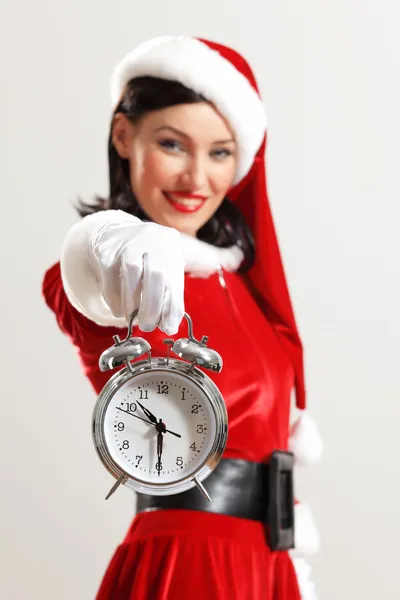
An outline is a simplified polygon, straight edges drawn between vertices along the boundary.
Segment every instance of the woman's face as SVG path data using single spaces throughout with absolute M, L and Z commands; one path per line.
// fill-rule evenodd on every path
M 130 181 L 133 193 L 144 211 L 154 222 L 171 227 L 193 236 L 210 219 L 222 202 L 233 181 L 236 165 L 236 145 L 232 131 L 221 115 L 207 102 L 179 105 L 147 113 L 136 124 L 132 124 L 123 114 L 117 114 L 114 119 L 112 134 L 113 144 L 121 157 L 129 160 L 130 168 Z

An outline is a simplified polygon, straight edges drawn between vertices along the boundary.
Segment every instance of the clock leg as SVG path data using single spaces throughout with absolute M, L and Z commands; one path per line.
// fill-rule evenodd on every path
M 117 489 L 127 478 L 127 476 L 126 475 L 122 475 L 116 482 L 112 487 L 108 493 L 105 499 L 107 500 Z
M 199 481 L 197 477 L 194 477 L 193 480 L 201 493 L 209 502 L 211 502 L 211 498 L 209 495 L 207 491 L 200 481 Z

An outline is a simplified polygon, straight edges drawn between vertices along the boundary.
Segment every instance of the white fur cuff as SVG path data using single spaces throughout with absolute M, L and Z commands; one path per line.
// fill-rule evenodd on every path
M 308 466 L 317 463 L 321 458 L 323 450 L 323 444 L 316 424 L 307 413 L 303 412 L 294 423 L 291 428 L 289 440 L 289 450 L 294 454 L 296 464 L 300 466 Z
M 295 548 L 292 553 L 296 556 L 310 556 L 315 554 L 319 551 L 320 545 L 320 539 L 316 524 L 312 515 L 310 507 L 307 503 L 300 502 L 302 503 L 295 504 L 294 510 L 295 516 Z

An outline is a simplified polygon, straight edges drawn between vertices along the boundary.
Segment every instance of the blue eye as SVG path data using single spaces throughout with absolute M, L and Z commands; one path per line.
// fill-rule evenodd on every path
M 159 140 L 158 143 L 160 146 L 168 150 L 173 151 L 179 151 L 183 150 L 182 146 L 179 141 L 169 138 L 167 139 Z
M 232 156 L 233 152 L 226 148 L 221 148 L 213 151 L 212 150 L 211 156 L 212 156 L 219 160 L 222 159 L 224 159 L 230 156 Z

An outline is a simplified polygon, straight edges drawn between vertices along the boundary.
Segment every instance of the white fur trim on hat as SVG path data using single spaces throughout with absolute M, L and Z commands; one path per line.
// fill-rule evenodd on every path
M 150 76 L 177 81 L 203 96 L 212 103 L 228 121 L 234 132 L 238 146 L 238 164 L 234 182 L 235 184 L 245 177 L 252 165 L 256 154 L 263 140 L 266 128 L 266 115 L 261 99 L 245 76 L 241 73 L 225 58 L 202 42 L 194 38 L 183 36 L 166 36 L 152 39 L 140 45 L 122 59 L 114 69 L 111 80 L 111 97 L 113 108 L 118 104 L 128 80 L 142 76 Z
M 294 455 L 296 464 L 300 466 L 308 466 L 317 463 L 321 458 L 323 450 L 323 444 L 316 424 L 307 413 L 303 412 L 294 423 L 291 427 L 289 442 L 289 449 Z

